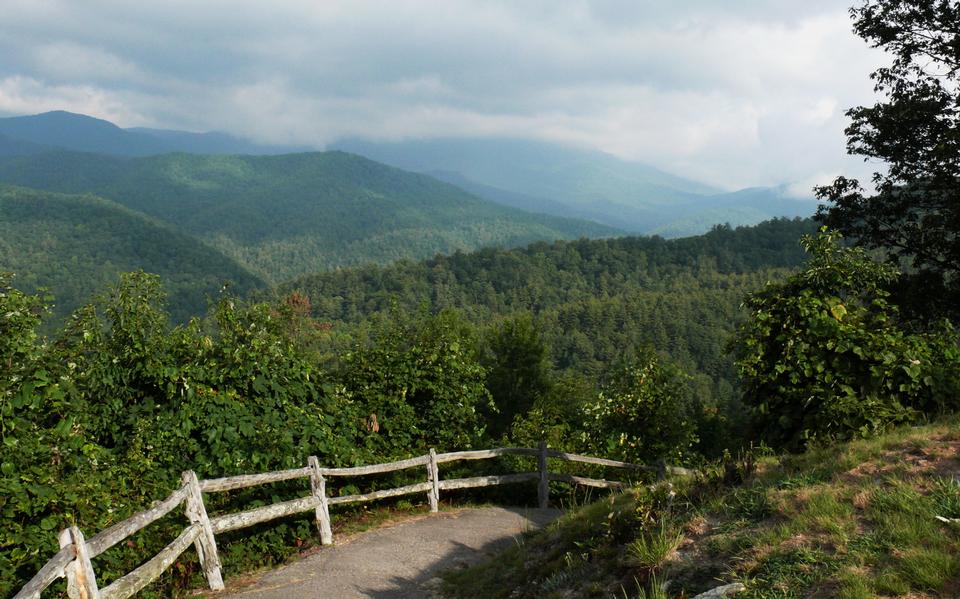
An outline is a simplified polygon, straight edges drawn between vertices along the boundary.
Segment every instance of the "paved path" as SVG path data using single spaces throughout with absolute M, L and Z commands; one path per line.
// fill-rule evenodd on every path
M 361 534 L 343 543 L 328 547 L 288 565 L 261 575 L 251 586 L 219 596 L 225 599 L 266 599 L 313 598 L 350 599 L 354 598 L 407 599 L 427 597 L 431 594 L 423 585 L 439 571 L 481 559 L 512 545 L 515 537 L 525 531 L 542 526 L 560 515 L 558 510 L 482 508 L 438 514 Z

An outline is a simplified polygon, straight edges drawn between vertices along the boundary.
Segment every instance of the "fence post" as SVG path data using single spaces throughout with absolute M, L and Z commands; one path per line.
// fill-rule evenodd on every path
M 315 511 L 315 515 L 322 545 L 332 545 L 332 531 L 329 513 L 329 508 L 326 495 L 325 484 L 325 479 L 321 473 L 318 459 L 315 455 L 308 458 L 308 464 L 311 469 L 311 486 L 313 494 L 318 498 L 319 503 Z
M 429 461 L 427 465 L 428 475 L 428 480 L 431 484 L 431 488 L 428 492 L 428 497 L 431 512 L 438 512 L 439 492 L 439 472 L 435 449 L 430 447 L 429 454 Z
M 67 593 L 70 599 L 100 599 L 100 594 L 84 538 L 78 527 L 74 526 L 61 531 L 58 540 L 61 549 L 69 545 L 73 545 L 75 553 L 75 559 L 65 569 L 67 581 Z
M 198 479 L 194 471 L 189 470 L 182 473 L 181 482 L 188 487 L 185 510 L 186 515 L 191 524 L 198 524 L 202 529 L 194 544 L 198 554 L 200 563 L 206 576 L 210 589 L 216 591 L 223 590 L 224 586 L 215 538 L 205 507 Z
M 541 439 L 539 447 L 538 461 L 539 479 L 538 491 L 539 507 L 542 509 L 547 508 L 549 503 L 549 483 L 547 465 L 547 444 L 545 439 Z

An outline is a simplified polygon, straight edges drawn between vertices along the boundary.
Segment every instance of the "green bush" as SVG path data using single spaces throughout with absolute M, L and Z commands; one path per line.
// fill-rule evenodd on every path
M 497 411 L 486 414 L 491 436 L 498 438 L 507 432 L 515 418 L 530 411 L 551 389 L 551 367 L 548 357 L 548 350 L 530 313 L 505 320 L 489 330 L 484 341 L 485 350 L 481 360 L 487 369 L 486 387 L 490 392 Z
M 652 352 L 647 352 L 616 370 L 595 401 L 583 407 L 583 438 L 586 446 L 595 452 L 630 462 L 641 463 L 662 459 L 676 463 L 685 460 L 697 439 L 694 424 L 694 404 L 689 384 L 690 377 Z
M 78 515 L 112 507 L 108 491 L 99 484 L 103 473 L 118 473 L 114 459 L 103 448 L 91 441 L 74 411 L 73 399 L 70 392 L 75 364 L 58 362 L 50 344 L 35 333 L 47 311 L 46 301 L 38 296 L 24 294 L 11 286 L 9 276 L 0 275 L 0 441 L 2 445 L 0 456 L 0 595 L 8 596 L 39 569 L 56 549 L 56 532 L 65 525 L 73 522 Z
M 316 455 L 327 465 L 354 463 L 358 458 L 355 439 L 360 429 L 354 406 L 298 352 L 290 336 L 290 314 L 283 308 L 264 304 L 242 305 L 227 297 L 216 306 L 210 321 L 171 328 L 157 277 L 132 272 L 95 302 L 78 310 L 54 343 L 36 335 L 45 309 L 43 298 L 22 294 L 0 278 L 0 440 L 4 444 L 0 465 L 0 594 L 5 596 L 26 582 L 56 550 L 56 531 L 75 523 L 90 536 L 167 496 L 178 486 L 182 470 L 194 469 L 201 478 L 305 466 L 308 455 Z M 96 558 L 97 577 L 105 583 L 130 570 L 175 537 L 185 522 L 175 514 L 138 533 L 133 546 L 121 545 Z M 235 540 L 225 539 L 223 555 L 243 556 L 244 564 L 224 564 L 231 568 L 277 558 L 296 549 L 296 539 L 310 533 L 308 521 L 289 521 Z M 283 485 L 208 498 L 211 511 L 253 506 L 305 489 Z M 193 557 L 188 556 L 162 584 L 190 584 Z M 235 542 L 246 550 L 234 551 Z
M 344 392 L 358 407 L 366 421 L 366 431 L 360 440 L 368 450 L 378 455 L 391 457 L 423 452 L 431 446 L 441 451 L 472 447 L 484 435 L 484 423 L 479 410 L 492 408 L 490 395 L 485 386 L 487 371 L 479 362 L 475 328 L 451 310 L 433 316 L 421 315 L 408 318 L 394 311 L 389 320 L 379 323 L 370 344 L 359 346 L 344 356 L 338 375 Z
M 939 412 L 951 406 L 950 389 L 956 389 L 957 345 L 950 334 L 912 334 L 899 327 L 897 308 L 888 303 L 883 287 L 898 275 L 891 267 L 875 262 L 861 249 L 842 246 L 840 234 L 824 229 L 817 236 L 805 236 L 801 243 L 811 257 L 803 270 L 781 284 L 771 284 L 746 299 L 745 304 L 750 313 L 748 322 L 741 327 L 733 341 L 746 404 L 752 408 L 754 421 L 764 439 L 779 446 L 800 447 L 813 438 L 832 439 L 873 434 L 895 424 L 915 420 L 923 414 Z

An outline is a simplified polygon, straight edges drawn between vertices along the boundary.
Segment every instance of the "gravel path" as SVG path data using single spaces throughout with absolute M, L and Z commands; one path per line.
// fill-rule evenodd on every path
M 362 598 L 393 599 L 430 597 L 430 580 L 438 571 L 477 561 L 512 545 L 515 537 L 525 531 L 543 526 L 562 514 L 557 510 L 494 507 L 437 514 L 360 534 L 341 544 L 326 548 L 283 567 L 260 575 L 252 585 L 237 591 L 229 591 L 217 597 L 252 599 L 323 598 L 340 599 Z

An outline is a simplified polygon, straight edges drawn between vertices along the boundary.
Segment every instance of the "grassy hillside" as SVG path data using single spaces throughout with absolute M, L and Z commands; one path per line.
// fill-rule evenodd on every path
M 45 286 L 56 298 L 56 316 L 62 317 L 114 282 L 119 273 L 139 269 L 161 275 L 169 295 L 171 314 L 177 321 L 205 312 L 208 298 L 215 297 L 228 280 L 236 293 L 244 294 L 265 283 L 233 260 L 189 236 L 107 200 L 93 196 L 65 195 L 0 185 L 0 271 L 15 272 L 19 289 L 32 291 Z
M 401 258 L 419 258 L 489 245 L 516 246 L 536 241 L 610 235 L 616 230 L 589 222 L 535 215 L 486 201 L 426 176 L 406 172 L 339 151 L 275 156 L 206 156 L 175 154 L 134 159 L 75 153 L 53 153 L 0 159 L 0 181 L 66 193 L 94 193 L 167 222 L 214 245 L 265 278 L 275 281 L 305 273 L 370 262 L 384 263 Z
M 852 599 L 899 596 L 915 598 L 956 597 L 960 592 L 960 459 L 960 425 L 953 420 L 937 425 L 904 428 L 879 438 L 813 450 L 806 454 L 738 460 L 687 481 L 674 480 L 672 485 L 639 486 L 576 510 L 546 530 L 523 539 L 517 546 L 479 566 L 445 574 L 447 597 L 528 598 L 575 597 L 689 597 L 724 584 L 739 582 L 747 587 L 737 598 L 838 597 Z

